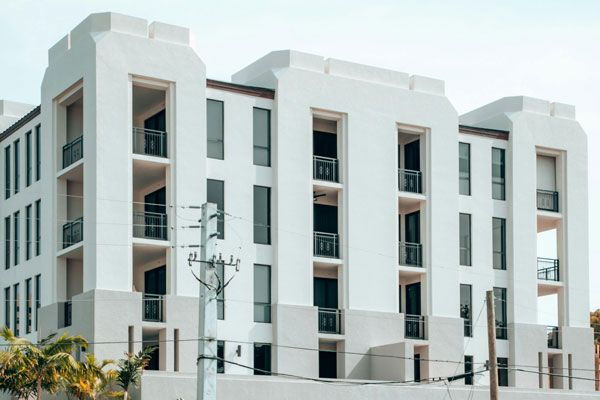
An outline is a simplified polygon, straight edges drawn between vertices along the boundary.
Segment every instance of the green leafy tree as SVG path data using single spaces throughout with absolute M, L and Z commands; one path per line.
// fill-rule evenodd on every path
M 116 373 L 116 382 L 123 390 L 123 399 L 126 400 L 130 397 L 128 392 L 130 387 L 139 387 L 143 371 L 148 365 L 155 347 L 146 347 L 145 349 L 137 353 L 125 353 L 125 358 L 118 361 L 118 367 Z
M 77 369 L 73 371 L 65 377 L 65 385 L 68 397 L 80 400 L 95 400 L 115 395 L 110 390 L 110 386 L 116 376 L 116 371 L 107 369 L 109 365 L 113 364 L 113 360 L 106 360 L 98 361 L 93 354 L 86 354 L 85 362 L 78 363 Z
M 600 344 L 600 309 L 598 309 L 590 313 L 590 320 L 591 328 L 592 326 L 594 332 L 595 342 L 596 344 Z

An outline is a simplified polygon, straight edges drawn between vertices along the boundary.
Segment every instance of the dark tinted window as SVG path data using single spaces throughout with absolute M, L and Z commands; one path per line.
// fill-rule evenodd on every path
M 254 267 L 254 322 L 271 323 L 271 277 L 270 266 L 255 264 Z
M 271 344 L 255 343 L 254 346 L 254 375 L 271 375 Z
M 464 336 L 468 337 L 472 336 L 472 300 L 471 285 L 465 284 L 460 284 L 460 315 L 464 322 Z
M 459 229 L 460 261 L 460 265 L 471 266 L 471 215 L 461 213 L 459 216 Z
M 493 218 L 493 268 L 495 269 L 506 270 L 506 220 L 502 218 Z
M 492 148 L 492 198 L 498 200 L 505 200 L 505 149 Z
M 207 182 L 207 202 L 216 204 L 218 210 L 219 216 L 217 224 L 218 234 L 218 239 L 224 239 L 225 237 L 224 233 L 225 227 L 225 218 L 224 211 L 225 207 L 224 202 L 224 181 L 208 179 Z
M 253 110 L 253 157 L 255 165 L 267 166 L 271 166 L 271 153 L 270 155 L 271 136 L 270 111 L 265 109 L 255 108 Z
M 263 244 L 271 244 L 270 229 L 270 187 L 254 186 L 254 243 Z
M 224 102 L 209 99 L 207 102 L 207 155 L 209 158 L 224 159 Z
M 459 193 L 463 195 L 470 195 L 470 144 L 466 143 L 459 143 Z

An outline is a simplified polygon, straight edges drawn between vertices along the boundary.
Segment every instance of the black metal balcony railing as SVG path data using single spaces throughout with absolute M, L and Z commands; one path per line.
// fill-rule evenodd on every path
M 422 244 L 419 243 L 401 242 L 399 244 L 399 265 L 422 266 Z
M 163 322 L 163 295 L 144 293 L 143 296 L 143 320 L 146 321 L 159 322 Z
M 319 232 L 314 232 L 314 255 L 320 257 L 339 258 L 339 236 L 338 234 Z
M 421 339 L 425 339 L 425 316 L 419 315 L 415 315 L 407 314 L 404 316 L 405 320 L 405 338 Z
M 167 157 L 167 132 L 139 127 L 133 127 L 133 153 L 159 157 Z
M 559 349 L 560 347 L 559 332 L 559 327 L 557 326 L 547 326 L 547 346 L 548 348 Z
M 400 191 L 416 193 L 422 193 L 422 175 L 420 171 L 405 169 L 398 169 L 398 187 Z
M 546 211 L 559 212 L 559 199 L 558 192 L 538 189 L 537 192 L 537 209 Z
M 504 322 L 497 320 L 496 321 L 496 339 L 500 339 L 507 340 L 508 338 L 508 330 L 507 326 Z
M 62 305 L 62 317 L 62 324 L 59 324 L 59 328 L 61 328 L 68 327 L 72 325 L 72 301 L 65 301 L 67 302 L 60 303 L 58 303 Z
M 144 212 L 134 211 L 133 216 L 133 233 L 134 237 L 141 238 L 157 239 L 162 240 L 167 240 L 167 214 L 152 212 Z
M 319 307 L 318 312 L 318 329 L 320 333 L 324 333 L 341 334 L 341 330 L 342 314 L 341 310 L 337 309 L 323 308 Z
M 556 281 L 560 281 L 559 270 L 559 259 L 543 258 L 537 257 L 537 276 L 538 280 Z
M 316 180 L 321 180 L 331 182 L 339 182 L 339 164 L 338 159 L 326 157 L 317 156 L 313 156 L 313 178 Z
M 63 225 L 63 238 L 62 249 L 66 248 L 82 241 L 83 239 L 83 217 L 80 217 Z
M 81 136 L 68 143 L 63 146 L 63 163 L 62 167 L 65 168 L 79 160 L 83 157 L 83 136 Z

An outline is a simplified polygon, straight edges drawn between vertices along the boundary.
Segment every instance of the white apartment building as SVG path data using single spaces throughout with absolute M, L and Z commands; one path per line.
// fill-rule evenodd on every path
M 574 106 L 521 96 L 504 98 L 459 117 L 444 93 L 444 81 L 293 51 L 273 51 L 233 75 L 231 83 L 207 79 L 203 62 L 189 44 L 189 29 L 113 13 L 90 15 L 50 49 L 38 107 L 3 101 L 0 105 L 3 200 L 1 204 L 1 321 L 29 340 L 64 331 L 85 336 L 97 357 L 114 359 L 148 345 L 158 346 L 136 398 L 151 399 L 194 399 L 198 328 L 198 286 L 187 260 L 190 253 L 199 250 L 199 205 L 213 201 L 221 211 L 217 252 L 242 260 L 239 271 L 223 267 L 223 280 L 233 278 L 218 302 L 219 371 L 219 399 L 298 398 L 428 398 L 451 389 L 456 398 L 487 398 L 486 373 L 447 384 L 339 385 L 272 376 L 255 376 L 252 368 L 310 378 L 334 378 L 366 383 L 379 381 L 424 382 L 469 371 L 482 371 L 488 358 L 484 292 L 494 289 L 499 373 L 503 398 L 591 398 L 594 387 L 593 334 L 588 321 L 587 138 L 575 117 Z M 556 297 L 556 327 L 538 322 L 541 296 Z M 554 235 L 555 253 L 540 254 L 539 235 Z

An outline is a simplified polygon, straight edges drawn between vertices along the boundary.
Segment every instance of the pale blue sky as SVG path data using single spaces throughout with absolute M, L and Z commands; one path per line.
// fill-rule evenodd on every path
M 0 37 L 2 44 L 0 68 L 0 98 L 39 104 L 40 85 L 47 59 L 47 49 L 91 12 L 114 11 L 192 28 L 195 49 L 206 64 L 209 77 L 226 80 L 237 70 L 272 50 L 290 48 L 442 79 L 446 81 L 446 93 L 461 114 L 503 96 L 522 94 L 576 105 L 578 118 L 589 136 L 590 227 L 600 225 L 600 41 L 600 1 L 592 0 L 553 1 L 498 1 L 496 5 L 488 1 L 357 1 L 351 0 L 309 1 L 154 1 L 112 0 L 94 1 L 56 0 L 44 2 L 37 0 L 1 0 Z M 600 233 L 598 229 L 590 229 L 590 260 L 591 280 L 600 282 Z M 600 290 L 591 289 L 591 307 L 600 308 Z

